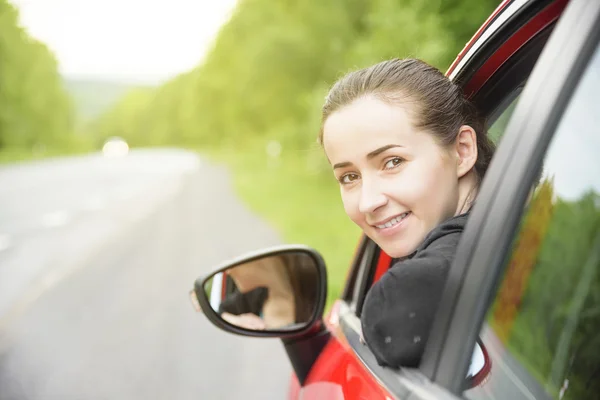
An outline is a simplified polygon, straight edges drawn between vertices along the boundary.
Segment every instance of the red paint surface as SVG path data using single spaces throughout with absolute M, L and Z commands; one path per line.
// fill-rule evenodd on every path
M 467 84 L 464 89 L 465 94 L 470 97 L 479 90 L 506 61 L 536 35 L 552 23 L 556 21 L 568 3 L 568 0 L 556 0 L 535 16 L 528 22 L 518 30 L 491 56 L 486 61 Z
M 447 76 L 451 74 L 452 72 L 460 62 L 464 56 L 470 49 L 473 45 L 479 38 L 495 17 L 507 6 L 510 0 L 503 0 L 502 2 L 490 16 L 486 20 L 482 26 L 481 26 L 470 40 L 460 52 L 457 57 L 451 65 L 446 73 Z
M 373 279 L 373 283 L 380 279 L 383 274 L 390 268 L 391 261 L 391 257 L 386 253 L 382 251 L 381 250 Z
M 374 400 L 391 398 L 390 394 L 382 388 L 373 376 L 363 365 L 345 339 L 339 326 L 339 310 L 340 300 L 334 305 L 326 321 L 327 326 L 333 335 L 313 367 L 304 386 L 301 390 L 302 399 L 320 399 L 326 397 L 318 397 L 326 394 L 333 400 L 338 399 L 349 400 L 370 399 Z M 328 382 L 328 386 L 319 385 L 323 382 Z
M 384 400 L 393 398 L 387 391 L 383 389 L 374 377 L 363 365 L 347 342 L 339 327 L 339 316 L 338 312 L 340 301 L 338 300 L 334 305 L 326 320 L 326 324 L 332 335 L 330 340 L 323 350 L 320 356 L 314 365 L 303 387 L 300 386 L 295 376 L 292 377 L 288 395 L 290 400 L 296 400 L 300 398 L 307 400 L 327 399 L 336 400 L 356 400 L 363 399 Z
M 300 388 L 299 382 L 295 374 L 293 373 L 292 373 L 289 386 L 288 397 L 289 400 L 295 400 L 299 398 L 299 394 Z

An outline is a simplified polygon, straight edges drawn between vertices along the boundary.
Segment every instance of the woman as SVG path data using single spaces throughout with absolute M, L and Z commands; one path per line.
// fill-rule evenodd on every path
M 323 107 L 323 118 L 319 139 L 340 185 L 341 197 L 346 213 L 380 248 L 397 261 L 368 292 L 363 306 L 361 320 L 363 336 L 380 364 L 395 367 L 402 366 L 415 367 L 419 364 L 450 266 L 469 212 L 494 151 L 494 145 L 487 137 L 485 123 L 475 108 L 463 95 L 462 91 L 438 70 L 421 61 L 413 59 L 393 59 L 346 75 L 331 88 Z

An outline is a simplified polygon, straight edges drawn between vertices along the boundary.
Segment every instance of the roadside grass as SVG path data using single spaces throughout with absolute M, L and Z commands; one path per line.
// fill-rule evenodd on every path
M 225 149 L 199 150 L 204 154 L 216 161 L 226 164 L 232 172 L 234 188 L 243 201 L 255 212 L 259 214 L 279 232 L 286 243 L 305 244 L 319 251 L 326 263 L 328 274 L 328 286 L 327 309 L 340 294 L 343 287 L 352 258 L 360 237 L 360 231 L 347 217 L 342 206 L 338 185 L 330 171 L 323 172 L 324 156 L 319 148 L 303 151 L 283 151 L 279 158 L 271 159 L 267 157 L 264 145 L 250 144 L 245 146 L 236 146 L 236 150 Z M 242 153 L 239 148 L 245 149 Z
M 5 148 L 0 150 L 0 164 L 7 164 L 47 159 L 55 157 L 60 157 L 84 154 L 90 151 L 86 149 L 49 149 L 42 151 L 32 151 L 31 149 L 17 148 Z
M 0 164 L 4 164 L 20 162 L 33 160 L 37 160 L 42 159 L 48 156 L 44 153 L 35 153 L 30 150 L 22 149 L 11 149 L 4 149 L 0 150 Z

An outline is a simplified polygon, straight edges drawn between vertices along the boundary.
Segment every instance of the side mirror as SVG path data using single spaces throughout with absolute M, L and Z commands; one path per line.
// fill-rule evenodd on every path
M 487 351 L 482 341 L 479 339 L 476 343 L 467 375 L 466 383 L 465 389 L 470 389 L 478 386 L 485 382 L 488 377 L 491 370 L 491 360 Z
M 248 254 L 217 267 L 214 272 L 196 280 L 191 295 L 193 303 L 198 306 L 212 323 L 223 330 L 240 335 L 264 337 L 285 337 L 296 336 L 309 331 L 322 317 L 327 291 L 327 282 L 325 264 L 319 253 L 308 247 L 297 245 L 275 247 Z

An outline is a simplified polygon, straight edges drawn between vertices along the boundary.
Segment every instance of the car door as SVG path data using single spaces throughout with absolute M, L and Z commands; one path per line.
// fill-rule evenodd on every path
M 422 368 L 433 382 L 469 399 L 579 399 L 598 398 L 600 377 L 600 264 L 600 126 L 597 96 L 600 89 L 600 3 L 596 1 L 573 0 L 564 13 L 522 93 L 491 166 L 460 244 Z M 477 337 L 481 337 L 489 351 L 492 368 L 487 382 L 474 390 L 464 391 L 462 380 L 470 361 L 470 351 Z
M 368 239 L 363 239 L 341 300 L 335 306 L 327 322 L 334 336 L 315 364 L 303 389 L 307 393 L 318 384 L 327 383 L 337 387 L 338 398 L 417 398 L 456 398 L 462 395 L 468 366 L 479 330 L 472 327 L 472 336 L 462 336 L 449 330 L 448 326 L 452 323 L 460 325 L 461 319 L 451 319 L 446 310 L 437 318 L 424 360 L 419 369 L 404 369 L 397 371 L 379 367 L 370 351 L 360 340 L 360 313 L 365 294 L 369 287 L 388 268 L 392 260 Z M 494 14 L 487 24 L 488 32 L 484 29 L 478 33 L 478 39 L 462 53 L 449 72 L 450 76 L 461 85 L 493 123 L 490 131 L 499 141 L 518 103 L 524 86 L 559 17 L 566 5 L 566 1 L 534 1 L 530 2 L 507 2 L 505 14 Z M 456 306 L 466 275 L 466 260 L 458 260 L 453 267 L 451 279 L 443 302 L 447 309 L 456 312 L 460 310 Z M 458 357 L 455 351 L 447 354 L 449 338 L 461 343 L 462 369 L 457 372 L 457 364 L 448 363 L 448 357 Z M 495 166 L 487 176 L 487 187 L 497 188 L 505 174 Z M 512 139 L 503 138 L 498 152 L 499 156 L 510 154 Z M 480 220 L 467 225 L 470 230 L 476 229 L 484 221 Z M 478 202 L 477 208 L 484 207 L 489 198 L 482 197 Z M 482 387 L 466 390 L 467 397 L 479 391 Z M 561 24 L 577 24 L 573 16 Z M 461 246 L 466 255 L 470 254 L 469 246 Z M 471 302 L 480 301 L 470 296 Z M 555 43 L 552 51 L 558 51 Z M 492 360 L 492 378 L 494 373 Z

